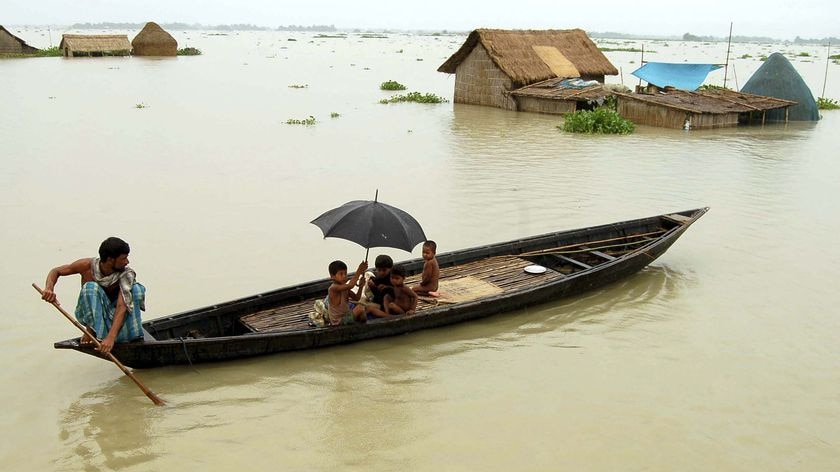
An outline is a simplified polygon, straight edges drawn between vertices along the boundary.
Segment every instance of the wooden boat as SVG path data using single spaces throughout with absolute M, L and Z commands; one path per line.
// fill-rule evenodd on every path
M 125 364 L 137 368 L 219 361 L 334 345 L 399 334 L 472 320 L 570 296 L 611 283 L 635 273 L 663 254 L 708 208 L 692 210 L 580 229 L 546 234 L 523 239 L 439 254 L 441 299 L 422 298 L 415 314 L 375 320 L 364 324 L 321 328 L 311 325 L 309 316 L 315 301 L 325 297 L 329 279 L 318 280 L 144 322 L 145 340 L 115 345 L 112 353 Z M 76 350 L 99 357 L 99 353 L 76 338 L 55 343 L 55 348 Z M 408 275 L 407 284 L 417 280 L 423 264 L 422 258 L 404 262 Z M 529 269 L 533 274 L 523 269 L 536 265 L 538 270 Z

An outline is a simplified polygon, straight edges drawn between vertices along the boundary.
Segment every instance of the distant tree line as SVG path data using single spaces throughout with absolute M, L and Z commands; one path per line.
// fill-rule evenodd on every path
M 716 42 L 727 41 L 728 37 L 703 36 L 686 33 L 681 37 L 677 36 L 668 36 L 642 35 L 612 32 L 589 32 L 588 35 L 593 38 L 614 39 L 630 39 L 639 40 L 643 39 L 662 40 L 677 40 L 703 42 Z M 840 39 L 834 37 L 807 39 L 798 36 L 792 41 L 762 36 L 745 36 L 733 35 L 732 41 L 738 43 L 782 43 L 805 44 L 819 44 L 824 45 L 829 43 L 834 44 L 840 44 Z
M 312 25 L 308 26 L 296 25 L 280 26 L 276 28 L 260 26 L 249 24 L 204 25 L 199 23 L 195 23 L 191 24 L 179 22 L 172 23 L 160 23 L 162 28 L 172 30 L 208 30 L 231 31 L 268 31 L 272 30 L 285 31 L 300 31 L 331 32 L 336 31 L 335 25 Z M 78 23 L 70 26 L 71 29 L 117 29 L 126 30 L 139 29 L 143 27 L 146 23 L 106 22 L 99 23 Z
M 756 36 L 744 36 L 732 35 L 732 42 L 741 43 L 789 43 L 792 41 L 783 41 L 772 37 Z M 827 43 L 837 44 L 838 39 L 833 37 L 818 39 L 805 39 L 798 36 L 791 42 L 794 44 L 829 44 Z M 727 41 L 728 37 L 700 36 L 693 35 L 689 33 L 685 33 L 682 38 L 685 41 L 693 41 L 710 42 Z

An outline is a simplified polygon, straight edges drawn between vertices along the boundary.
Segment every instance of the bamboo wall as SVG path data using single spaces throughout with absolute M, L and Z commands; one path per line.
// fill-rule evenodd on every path
M 518 111 L 533 112 L 552 114 L 564 114 L 576 111 L 576 102 L 571 100 L 562 100 L 520 96 L 515 98 L 518 103 Z
M 0 54 L 8 54 L 33 53 L 37 51 L 37 48 L 22 45 L 18 39 L 5 31 L 0 31 Z
M 497 67 L 481 44 L 477 44 L 464 61 L 459 64 L 456 70 L 454 102 L 460 103 L 491 106 L 511 110 L 516 110 L 516 103 L 507 93 L 512 87 L 512 80 Z
M 632 121 L 636 124 L 641 125 L 680 129 L 684 128 L 686 120 L 690 120 L 690 129 L 703 129 L 738 126 L 738 113 L 720 114 L 694 113 L 630 99 L 618 97 L 618 113 L 623 117 Z

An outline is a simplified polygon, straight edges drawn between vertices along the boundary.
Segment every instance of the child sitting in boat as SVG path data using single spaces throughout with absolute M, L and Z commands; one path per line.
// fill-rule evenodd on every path
M 372 296 L 370 301 L 377 305 L 368 307 L 368 313 L 376 317 L 383 317 L 388 316 L 382 308 L 384 304 L 384 298 L 388 293 L 393 293 L 391 279 L 391 272 L 393 265 L 393 261 L 391 257 L 387 255 L 379 255 L 375 260 L 375 275 L 368 280 L 368 287 Z
M 347 278 L 347 265 L 342 261 L 334 261 L 327 266 L 332 282 L 328 290 L 328 299 L 329 325 L 336 326 L 344 324 L 366 323 L 366 310 L 364 306 L 350 303 L 349 300 L 359 301 L 363 291 L 364 281 L 363 275 L 367 268 L 367 261 L 360 263 L 356 272 L 348 283 Z M 358 289 L 356 293 L 351 292 L 353 288 L 358 285 Z
M 415 313 L 418 298 L 415 292 L 404 284 L 406 275 L 406 271 L 403 265 L 395 265 L 391 270 L 390 275 L 392 287 L 392 293 L 385 294 L 384 301 L 385 315 L 399 315 L 404 314 L 411 315 Z
M 436 242 L 429 240 L 423 243 L 422 256 L 425 261 L 420 284 L 412 288 L 415 293 L 419 295 L 429 296 L 437 296 L 438 284 L 440 273 L 438 262 L 436 259 Z

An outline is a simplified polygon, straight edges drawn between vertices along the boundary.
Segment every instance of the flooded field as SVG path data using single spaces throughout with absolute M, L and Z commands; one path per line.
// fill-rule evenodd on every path
M 840 197 L 839 112 L 825 112 L 821 122 L 689 132 L 645 127 L 623 137 L 568 135 L 557 129 L 559 117 L 464 105 L 380 104 L 379 83 L 395 79 L 413 90 L 451 98 L 455 78 L 435 71 L 463 42 L 464 36 L 381 35 L 320 38 L 304 32 L 172 32 L 181 46 L 199 47 L 203 56 L 170 58 L 29 59 L 1 61 L 0 185 L 4 263 L 0 273 L 2 356 L 0 399 L 6 407 L 0 463 L 6 470 L 160 470 L 193 467 L 217 471 L 248 467 L 296 470 L 837 470 L 840 466 L 840 319 L 837 315 L 840 216 L 833 204 Z M 115 234 L 131 243 L 131 264 L 148 290 L 146 319 L 327 276 L 326 265 L 336 257 L 357 265 L 365 250 L 343 240 L 324 240 L 310 219 L 351 199 L 371 199 L 378 188 L 380 199 L 412 213 L 443 252 L 537 234 L 705 206 L 712 208 L 665 256 L 634 277 L 586 295 L 469 324 L 335 348 L 212 365 L 138 371 L 140 378 L 170 404 L 158 409 L 118 369 L 100 360 L 52 348 L 52 342 L 75 336 L 74 328 L 31 290 L 53 266 L 94 255 L 101 240 Z M 728 80 L 742 86 L 770 52 L 785 52 L 816 96 L 822 95 L 825 48 L 789 45 L 733 44 Z M 724 63 L 726 43 L 599 40 L 604 48 L 646 48 L 645 60 Z M 607 81 L 634 86 L 639 52 L 606 52 L 622 74 Z M 63 279 L 56 290 L 65 308 L 72 311 L 79 288 L 75 279 Z M 840 66 L 830 64 L 825 97 L 840 99 Z M 49 47 L 48 32 L 34 29 L 15 32 L 36 47 Z M 712 73 L 706 83 L 723 84 L 723 69 Z M 396 260 L 419 256 L 387 249 Z M 314 125 L 285 124 L 312 116 Z

